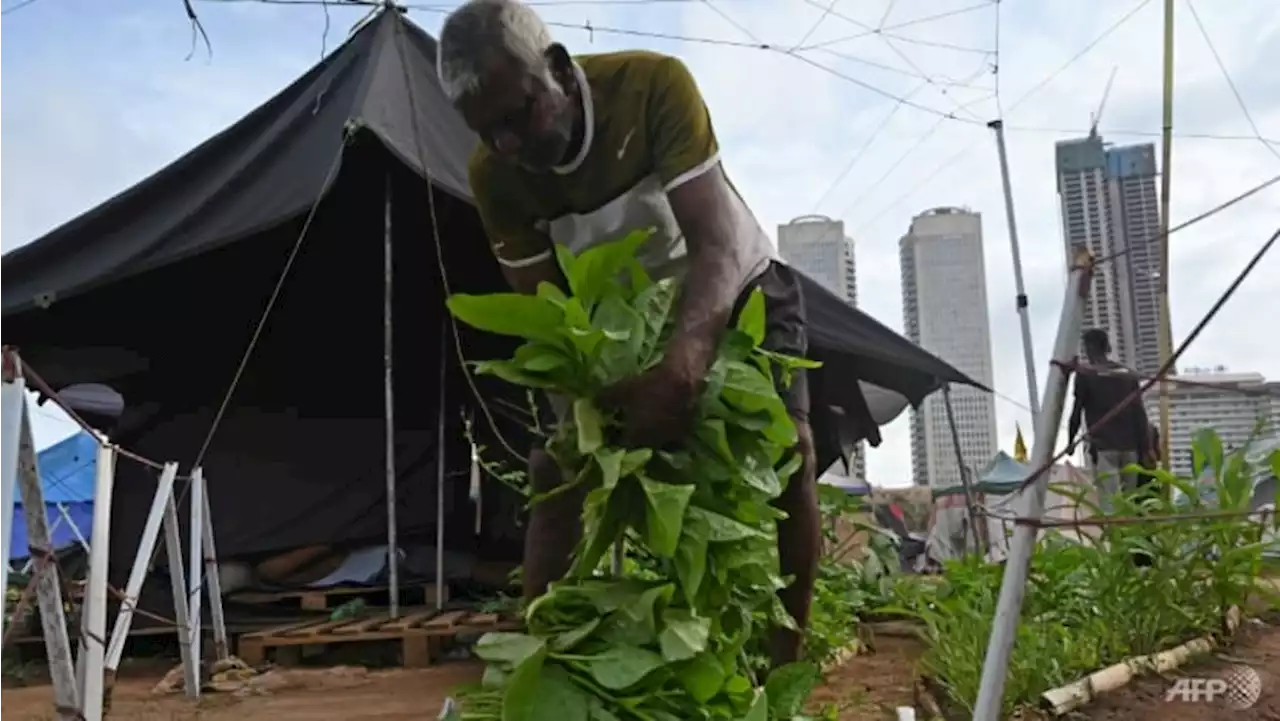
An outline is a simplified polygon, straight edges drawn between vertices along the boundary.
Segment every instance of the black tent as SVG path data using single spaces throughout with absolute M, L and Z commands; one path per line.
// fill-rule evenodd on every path
M 445 518 L 464 507 L 469 452 L 460 429 L 462 414 L 484 417 L 457 355 L 481 360 L 511 351 L 509 341 L 461 329 L 455 345 L 443 311 L 444 279 L 452 292 L 491 292 L 505 288 L 468 197 L 465 164 L 476 141 L 447 102 L 435 79 L 435 41 L 397 12 L 387 11 L 370 21 L 320 64 L 248 116 L 134 187 L 2 259 L 4 336 L 54 388 L 81 382 L 106 383 L 124 395 L 128 407 L 114 435 L 121 445 L 153 458 L 191 464 L 205 443 L 224 395 L 237 376 L 236 390 L 203 458 L 220 556 L 250 554 L 305 545 L 381 538 L 385 533 L 383 373 L 384 214 L 391 216 L 398 511 L 401 536 L 434 532 L 437 416 L 443 403 L 450 474 Z M 813 382 L 814 420 L 825 467 L 859 437 L 878 444 L 877 428 L 946 383 L 978 384 L 806 279 L 814 358 L 826 363 Z M 154 487 L 153 472 L 122 461 L 113 504 L 112 576 L 127 571 Z M 523 406 L 523 393 L 473 378 L 505 437 L 519 450 L 529 447 L 520 422 L 499 412 L 506 400 Z M 280 291 L 242 374 L 237 370 L 276 287 Z M 466 523 L 452 523 L 447 543 L 454 548 L 474 543 Z

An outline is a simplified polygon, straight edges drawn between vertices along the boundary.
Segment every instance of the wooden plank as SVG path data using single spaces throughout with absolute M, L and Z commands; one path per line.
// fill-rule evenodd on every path
M 328 594 L 321 592 L 310 592 L 304 593 L 299 596 L 300 607 L 304 610 L 326 610 L 328 607 Z
M 388 616 L 383 613 L 373 617 L 355 621 L 346 625 L 332 629 L 333 633 L 341 635 L 350 634 L 366 633 L 373 630 L 404 630 L 402 629 L 387 629 L 386 626 L 390 620 Z
M 345 619 L 325 621 L 312 624 L 308 626 L 287 632 L 281 635 L 289 637 L 311 637 L 319 635 L 323 635 L 335 628 L 350 623 L 354 619 L 346 618 Z
M 432 664 L 431 641 L 428 637 L 417 635 L 403 637 L 401 660 L 404 668 L 422 668 Z
M 397 619 L 391 621 L 382 627 L 383 630 L 392 631 L 402 631 L 416 627 L 433 618 L 437 615 L 437 611 L 433 609 L 403 615 Z
M 308 620 L 281 626 L 268 628 L 242 635 L 241 638 L 263 638 L 275 635 L 285 635 L 317 624 L 317 619 Z
M 237 643 L 237 654 L 244 663 L 251 667 L 257 667 L 262 665 L 265 661 L 265 647 L 261 638 L 242 636 Z
M 443 613 L 427 622 L 423 627 L 430 631 L 442 631 L 454 628 L 458 623 L 462 619 L 468 614 L 464 611 L 449 611 Z

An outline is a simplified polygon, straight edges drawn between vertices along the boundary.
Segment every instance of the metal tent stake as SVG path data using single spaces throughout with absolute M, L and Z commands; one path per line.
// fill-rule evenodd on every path
M 1068 378 L 1064 366 L 1072 361 L 1079 342 L 1084 306 L 1091 280 L 1093 259 L 1085 248 L 1076 248 L 1063 304 L 1041 411 L 1035 418 L 1035 433 L 1030 464 L 1033 473 L 1043 470 L 1026 493 L 1018 494 L 1026 500 L 1016 512 L 1020 516 L 1031 519 L 1041 519 L 1051 470 L 1047 468 L 1054 455 L 1054 448 L 1064 408 Z M 1037 541 L 1038 528 L 1018 523 L 1014 528 L 1009 548 L 973 717 L 974 721 L 999 721 L 1008 666 L 1019 621 L 1031 556 Z
M 1016 305 L 1020 320 L 1025 366 L 1025 372 L 1028 388 L 1030 408 L 1033 418 L 1037 417 L 1040 412 L 1039 393 L 1035 367 L 1034 353 L 1029 318 L 1029 304 L 1025 289 L 1017 230 L 1002 120 L 993 120 L 987 126 L 994 130 L 996 138 L 1012 257 L 1016 290 Z

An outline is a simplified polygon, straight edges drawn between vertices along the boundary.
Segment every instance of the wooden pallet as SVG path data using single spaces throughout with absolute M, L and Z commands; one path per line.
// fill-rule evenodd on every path
M 277 603 L 283 601 L 297 601 L 301 609 L 318 611 L 331 609 L 341 605 L 353 597 L 377 594 L 386 594 L 389 590 L 387 586 L 347 586 L 319 589 L 302 589 L 282 591 L 243 591 L 228 595 L 229 600 L 246 603 Z M 401 587 L 402 599 L 405 591 L 421 591 L 424 599 L 435 600 L 435 584 L 415 584 Z M 448 589 L 446 585 L 444 600 L 449 601 Z
M 481 634 L 494 631 L 519 629 L 524 624 L 518 619 L 500 617 L 496 614 L 455 611 L 439 612 L 435 610 L 406 609 L 399 618 L 393 619 L 383 610 L 362 617 L 335 621 L 315 620 L 268 629 L 240 636 L 238 643 L 238 656 L 252 667 L 265 662 L 267 649 L 383 641 L 401 642 L 403 666 L 420 667 L 429 665 L 442 640 L 465 634 Z

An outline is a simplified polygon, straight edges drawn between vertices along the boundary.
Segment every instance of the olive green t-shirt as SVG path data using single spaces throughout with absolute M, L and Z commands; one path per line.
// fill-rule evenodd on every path
M 639 229 L 656 229 L 637 256 L 646 270 L 658 278 L 682 275 L 686 256 L 685 242 L 666 193 L 720 165 L 719 150 L 708 110 L 688 69 L 678 59 L 645 50 L 577 56 L 575 70 L 581 93 L 585 123 L 583 146 L 575 158 L 548 173 L 534 173 L 502 158 L 480 145 L 469 165 L 470 184 L 495 256 L 505 267 L 525 267 L 550 259 L 553 243 L 563 245 L 576 253 Z M 733 223 L 739 243 L 740 288 L 760 273 L 776 255 L 773 246 L 735 189 L 731 191 Z

